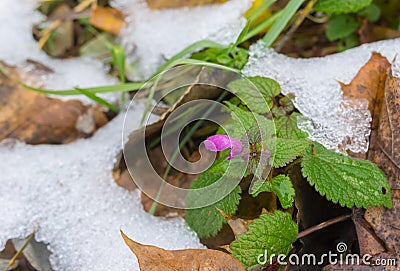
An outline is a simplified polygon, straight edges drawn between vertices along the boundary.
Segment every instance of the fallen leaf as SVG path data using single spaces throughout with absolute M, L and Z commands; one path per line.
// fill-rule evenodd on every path
M 378 165 L 384 172 L 388 178 L 392 190 L 393 198 L 393 209 L 389 210 L 385 208 L 374 207 L 368 208 L 365 214 L 366 219 L 374 229 L 376 234 L 384 241 L 389 251 L 395 251 L 400 254 L 400 163 L 400 79 L 393 76 L 390 69 L 386 82 L 385 93 L 379 123 L 379 130 L 376 141 L 375 147 L 372 151 L 372 161 Z
M 400 32 L 388 27 L 377 25 L 368 21 L 366 18 L 358 31 L 360 37 L 360 41 L 362 44 L 367 43 L 375 42 L 375 41 L 391 39 L 398 38 L 400 37 Z
M 63 20 L 59 25 L 54 31 L 56 33 L 51 40 L 49 38 L 44 47 L 45 51 L 49 53 L 52 56 L 58 57 L 65 56 L 68 51 L 71 50 L 74 45 L 74 26 L 72 20 Z M 52 17 L 56 17 L 71 13 L 72 9 L 66 4 L 61 4 L 56 7 L 52 12 L 50 16 Z M 50 43 L 51 41 L 51 47 Z
M 365 220 L 360 219 L 355 221 L 360 248 L 361 253 L 368 253 L 373 255 L 377 258 L 383 258 L 388 255 L 394 255 L 398 263 L 400 259 L 400 212 L 400 133 L 399 125 L 400 119 L 400 78 L 393 77 L 388 60 L 375 52 L 371 58 L 359 72 L 352 82 L 348 85 L 341 84 L 345 95 L 348 98 L 358 99 L 363 98 L 369 100 L 369 107 L 372 117 L 372 129 L 370 137 L 370 144 L 368 152 L 362 158 L 367 158 L 378 165 L 387 177 L 392 191 L 393 209 L 389 209 L 382 207 L 371 207 L 367 209 L 364 215 Z M 397 266 L 384 268 L 380 267 L 358 266 L 360 267 L 332 265 L 326 268 L 326 270 L 396 270 Z
M 91 13 L 89 22 L 94 26 L 105 31 L 115 35 L 118 35 L 121 29 L 125 23 L 122 11 L 109 7 L 102 7 L 94 4 Z
M 141 244 L 129 239 L 121 230 L 121 234 L 125 242 L 138 259 L 139 264 L 141 271 L 157 271 L 161 270 L 166 271 L 226 271 L 239 271 L 237 270 L 244 271 L 245 270 L 239 261 L 228 254 L 220 251 L 207 249 L 196 249 L 174 250 L 167 250 L 154 246 Z
M 375 138 L 379 123 L 379 115 L 381 112 L 381 108 L 384 95 L 385 84 L 387 75 L 386 72 L 390 65 L 387 59 L 378 53 L 373 53 L 369 60 L 360 70 L 351 82 L 350 84 L 345 84 L 340 82 L 344 97 L 351 99 L 366 99 L 368 102 L 368 107 L 371 113 L 372 119 L 373 119 L 371 129 L 370 145 L 372 146 Z M 365 155 L 359 154 L 354 156 L 365 159 L 369 156 Z
M 203 5 L 216 4 L 220 4 L 225 2 L 228 0 L 146 0 L 148 5 L 151 9 L 158 9 L 173 8 L 190 7 Z
M 0 74 L 0 140 L 7 138 L 11 138 L 20 140 L 30 144 L 54 144 L 67 143 L 82 137 L 87 137 L 93 134 L 96 129 L 106 124 L 109 121 L 100 107 L 85 106 L 79 101 L 63 101 L 56 99 L 47 97 L 46 95 L 25 89 L 17 83 L 3 74 Z M 12 78 L 20 78 L 16 69 L 2 64 Z M 86 124 L 90 121 L 90 125 Z

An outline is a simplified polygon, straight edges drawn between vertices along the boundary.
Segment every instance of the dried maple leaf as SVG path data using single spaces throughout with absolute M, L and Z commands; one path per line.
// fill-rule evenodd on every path
M 129 238 L 121 231 L 121 234 L 125 242 L 138 259 L 139 264 L 141 271 L 157 271 L 161 270 L 166 271 L 243 271 L 245 270 L 239 261 L 226 253 L 219 251 L 207 249 L 196 249 L 174 250 L 165 250 L 154 246 L 141 244 L 134 241 Z

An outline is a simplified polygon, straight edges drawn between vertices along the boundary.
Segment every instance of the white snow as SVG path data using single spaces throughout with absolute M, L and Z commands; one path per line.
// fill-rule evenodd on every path
M 200 6 L 191 8 L 170 9 L 160 10 L 150 10 L 144 0 L 114 0 L 112 5 L 124 11 L 127 24 L 120 35 L 122 43 L 131 61 L 137 61 L 137 68 L 131 76 L 137 79 L 143 78 L 147 78 L 167 59 L 180 51 L 190 44 L 203 39 L 209 39 L 224 44 L 228 44 L 234 41 L 245 24 L 245 20 L 242 16 L 251 5 L 252 0 L 231 0 L 219 5 Z
M 4 248 L 6 240 L 12 238 L 24 238 L 37 228 L 36 240 L 45 242 L 52 253 L 50 260 L 54 270 L 139 270 L 135 257 L 124 243 L 119 232 L 120 228 L 130 237 L 139 242 L 156 245 L 168 249 L 203 248 L 195 234 L 186 227 L 182 219 L 168 219 L 153 217 L 144 211 L 140 202 L 139 192 L 129 192 L 115 184 L 111 173 L 116 156 L 121 149 L 121 137 L 124 114 L 122 113 L 88 140 L 84 139 L 65 145 L 48 145 L 32 146 L 17 142 L 15 144 L 4 142 L 0 145 L 0 218 L 0 251 Z M 143 108 L 142 104 L 135 104 L 134 111 L 130 110 L 131 128 L 137 127 Z
M 77 86 L 82 87 L 91 87 L 105 85 L 113 85 L 117 83 L 117 79 L 107 74 L 107 69 L 100 60 L 83 57 L 59 60 L 53 59 L 40 50 L 32 35 L 32 26 L 37 23 L 43 20 L 43 16 L 35 9 L 39 2 L 35 0 L 21 0 L 17 1 L 9 0 L 0 0 L 0 7 L 0 35 L 1 39 L 0 50 L 0 60 L 5 62 L 10 65 L 15 65 L 22 68 L 26 68 L 26 60 L 31 59 L 39 62 L 51 68 L 55 73 L 42 76 L 39 84 L 44 88 L 53 89 L 69 89 Z M 82 95 L 77 96 L 57 96 L 57 98 L 68 99 L 79 99 L 86 103 L 91 103 L 91 100 Z M 101 96 L 111 101 L 114 101 L 121 95 L 113 93 L 101 94 Z
M 392 75 L 395 77 L 400 78 L 400 56 L 396 56 L 395 59 L 392 64 Z
M 365 100 L 351 102 L 344 100 L 338 81 L 349 83 L 368 60 L 374 51 L 381 53 L 391 62 L 400 52 L 400 39 L 394 39 L 368 44 L 337 54 L 321 58 L 299 59 L 293 59 L 277 53 L 270 49 L 265 49 L 262 42 L 253 45 L 250 50 L 251 58 L 242 72 L 248 76 L 260 75 L 270 77 L 276 80 L 281 84 L 283 94 L 294 93 L 296 106 L 303 115 L 311 120 L 299 122 L 305 129 L 311 132 L 311 138 L 332 149 L 338 149 L 338 145 L 342 145 L 341 150 L 347 149 L 357 152 L 365 152 L 368 147 L 368 137 L 370 132 L 369 123 L 371 119 Z

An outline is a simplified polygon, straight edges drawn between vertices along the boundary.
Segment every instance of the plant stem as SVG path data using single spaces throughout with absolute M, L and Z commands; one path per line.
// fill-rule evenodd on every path
M 16 260 L 21 254 L 33 237 L 34 237 L 35 231 L 33 231 L 26 239 L 21 247 L 17 252 L 10 260 L 3 270 L 4 271 L 10 270 L 8 269 L 12 266 L 13 266 Z
M 304 237 L 310 234 L 325 228 L 338 223 L 341 222 L 345 221 L 351 218 L 352 215 L 350 214 L 345 214 L 347 215 L 342 215 L 331 219 L 314 226 L 311 227 L 300 232 L 299 233 L 297 239 L 303 238 Z
M 174 163 L 179 153 L 181 148 L 189 141 L 192 136 L 200 126 L 203 123 L 204 119 L 200 119 L 194 124 L 179 144 L 179 146 L 174 152 L 171 157 L 170 163 L 167 166 L 163 175 L 164 182 L 161 184 L 156 197 L 149 211 L 150 214 L 154 215 L 156 208 L 157 207 L 159 198 L 165 185 L 165 181 L 172 167 L 171 164 Z M 205 118 L 213 111 L 216 105 L 217 104 L 212 104 L 204 114 L 202 117 Z M 219 102 L 223 100 L 228 93 L 228 92 L 225 91 L 218 97 L 217 102 Z
M 279 43 L 277 45 L 275 49 L 279 52 L 282 49 L 286 42 L 290 40 L 293 35 L 311 11 L 313 7 L 318 0 L 311 0 L 304 9 L 300 11 L 299 15 L 294 22 L 289 30 Z

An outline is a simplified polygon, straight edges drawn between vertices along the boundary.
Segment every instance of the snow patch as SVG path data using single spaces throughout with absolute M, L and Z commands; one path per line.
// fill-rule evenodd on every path
M 125 270 L 139 270 L 136 258 L 122 240 L 119 232 L 120 228 L 130 237 L 141 243 L 156 245 L 168 249 L 203 248 L 196 235 L 186 227 L 182 218 L 168 219 L 151 216 L 144 211 L 140 202 L 139 191 L 129 192 L 116 185 L 111 174 L 116 155 L 121 151 L 121 138 L 124 115 L 123 112 L 89 139 L 82 139 L 66 145 L 49 145 L 31 146 L 19 142 L 14 144 L 3 142 L 0 146 L 0 185 L 0 251 L 4 248 L 5 242 L 11 238 L 24 238 L 36 229 L 35 240 L 47 243 L 52 254 L 50 258 L 52 266 L 55 270 Z M 140 115 L 143 111 L 143 104 L 137 104 L 128 112 L 132 130 L 139 126 Z
M 39 2 L 35 0 L 21 0 L 17 1 L 9 0 L 2 0 L 0 3 L 0 23 L 3 27 L 0 28 L 0 36 L 2 40 L 0 47 L 0 60 L 4 61 L 8 64 L 20 67 L 26 67 L 26 59 L 31 59 L 39 62 L 51 68 L 54 72 L 40 77 L 41 81 L 39 83 L 42 87 L 50 89 L 68 89 L 76 87 L 91 87 L 105 85 L 113 85 L 118 83 L 117 79 L 107 74 L 107 69 L 100 60 L 93 59 L 85 57 L 81 57 L 70 59 L 54 59 L 50 57 L 39 48 L 37 43 L 32 36 L 32 26 L 45 18 L 39 12 L 35 10 Z M 61 99 L 77 99 L 87 103 L 94 103 L 90 99 L 82 95 L 75 96 L 55 96 Z M 111 101 L 115 101 L 121 95 L 113 93 L 99 95 Z
M 219 5 L 200 6 L 191 8 L 168 9 L 162 10 L 150 10 L 144 0 L 115 0 L 111 3 L 116 7 L 124 11 L 126 16 L 125 19 L 127 23 L 120 35 L 124 47 L 127 53 L 130 57 L 130 61 L 137 61 L 138 67 L 132 76 L 136 79 L 148 78 L 164 61 L 194 42 L 204 39 L 209 39 L 224 44 L 228 44 L 235 41 L 236 38 L 245 24 L 245 20 L 242 16 L 251 5 L 252 0 L 231 0 Z
M 387 57 L 390 62 L 400 53 L 400 39 L 394 39 L 364 45 L 341 53 L 320 58 L 300 59 L 294 59 L 277 53 L 271 49 L 266 49 L 262 41 L 252 46 L 250 50 L 250 58 L 242 73 L 248 76 L 260 75 L 273 78 L 280 83 L 284 94 L 295 93 L 295 105 L 309 120 L 300 122 L 300 126 L 311 132 L 311 138 L 319 142 L 328 148 L 338 150 L 340 145 L 342 151 L 346 149 L 356 152 L 365 152 L 368 148 L 368 137 L 370 133 L 370 125 L 371 117 L 364 100 L 351 102 L 343 99 L 343 95 L 338 81 L 349 83 L 371 56 L 372 52 L 378 52 Z

